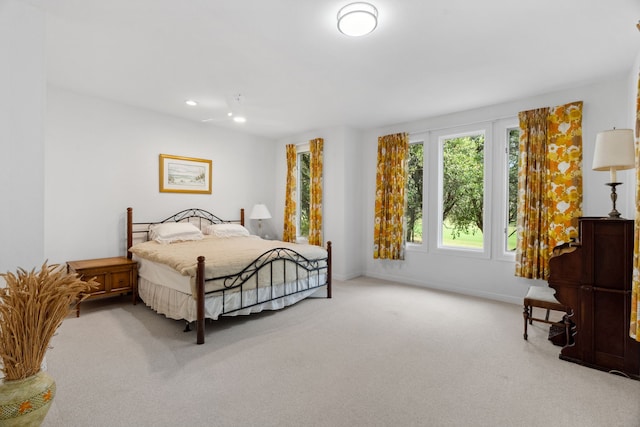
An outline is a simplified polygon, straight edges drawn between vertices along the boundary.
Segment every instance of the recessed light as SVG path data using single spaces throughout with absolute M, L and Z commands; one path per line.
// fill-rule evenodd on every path
M 241 116 L 235 116 L 234 118 L 233 116 L 233 121 L 237 123 L 244 123 L 246 122 L 246 118 Z
M 190 106 L 196 106 L 199 104 L 195 101 L 190 99 L 191 100 L 186 100 L 185 103 L 186 104 Z

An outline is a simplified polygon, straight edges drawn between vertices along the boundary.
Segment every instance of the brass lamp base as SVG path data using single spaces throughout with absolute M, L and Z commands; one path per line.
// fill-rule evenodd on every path
M 607 183 L 605 184 L 611 187 L 611 196 L 610 196 L 612 203 L 612 209 L 608 217 L 610 219 L 621 219 L 621 213 L 617 211 L 616 207 L 617 195 L 616 190 L 616 186 L 623 184 L 619 182 L 614 182 L 612 183 Z

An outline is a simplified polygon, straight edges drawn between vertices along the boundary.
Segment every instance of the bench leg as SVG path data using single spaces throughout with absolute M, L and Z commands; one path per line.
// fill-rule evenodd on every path
M 529 313 L 530 308 L 529 307 L 525 305 L 524 308 L 523 314 L 524 322 L 524 332 L 523 337 L 524 335 L 524 340 L 527 340 L 528 338 L 527 329 L 530 312 Z
M 572 334 L 572 322 L 570 319 L 570 315 L 571 317 L 572 313 L 568 312 L 563 316 L 563 321 L 565 328 L 566 341 L 566 345 L 564 346 L 569 346 L 574 344 Z

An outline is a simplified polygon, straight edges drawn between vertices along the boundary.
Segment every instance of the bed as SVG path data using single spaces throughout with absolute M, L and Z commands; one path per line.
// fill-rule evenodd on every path
M 220 316 L 244 315 L 265 310 L 278 310 L 325 290 L 327 298 L 331 298 L 331 241 L 324 247 L 267 240 L 251 235 L 244 226 L 244 209 L 240 210 L 240 218 L 236 220 L 224 220 L 203 209 L 187 209 L 160 221 L 150 222 L 133 222 L 133 208 L 127 208 L 127 257 L 138 261 L 138 296 L 147 306 L 169 318 L 187 321 L 186 331 L 191 323 L 196 322 L 197 344 L 204 343 L 205 318 L 215 320 Z

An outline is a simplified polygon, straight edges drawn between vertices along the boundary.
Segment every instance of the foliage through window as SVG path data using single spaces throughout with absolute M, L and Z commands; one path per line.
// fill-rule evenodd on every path
M 411 143 L 409 150 L 407 183 L 406 188 L 407 205 L 405 211 L 406 235 L 406 242 L 411 243 L 421 243 L 423 239 L 423 181 L 424 159 L 424 146 L 421 141 L 420 143 Z
M 456 247 L 468 249 L 482 249 L 484 245 L 483 237 L 484 203 L 484 156 L 485 134 L 481 132 L 459 136 L 452 136 L 441 139 L 442 160 L 441 215 L 441 242 L 443 246 Z
M 516 235 L 517 213 L 518 174 L 519 168 L 519 139 L 520 133 L 519 128 L 509 128 L 507 131 L 507 176 L 508 178 L 507 211 L 506 236 L 505 245 L 507 251 L 511 252 L 516 250 Z
M 309 224 L 310 202 L 310 152 L 306 151 L 307 152 L 298 152 L 298 180 L 297 221 L 296 227 L 299 237 L 309 237 Z
M 467 256 L 486 258 L 493 256 L 506 260 L 512 260 L 516 244 L 517 202 L 518 192 L 519 128 L 514 117 L 494 121 L 412 134 L 407 162 L 406 207 L 404 216 L 406 242 L 411 246 L 421 246 L 430 250 L 461 251 Z M 488 221 L 490 217 L 496 219 L 498 226 Z M 430 240 L 428 236 L 438 236 Z

